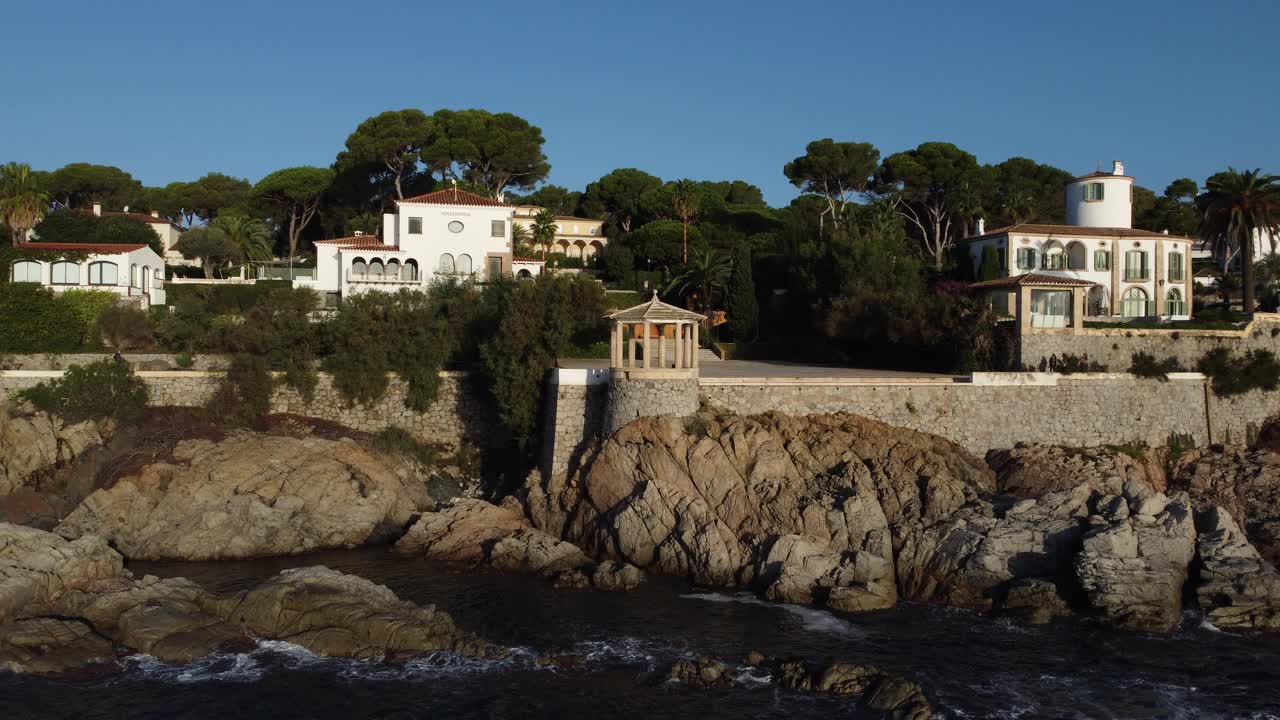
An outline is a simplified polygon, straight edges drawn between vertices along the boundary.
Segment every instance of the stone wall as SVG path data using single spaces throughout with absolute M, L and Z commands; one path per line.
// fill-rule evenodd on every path
M 404 406 L 407 384 L 392 376 L 387 392 L 380 400 L 370 405 L 347 406 L 327 373 L 319 373 L 317 386 L 310 402 L 304 401 L 295 390 L 282 385 L 277 387 L 272 397 L 271 413 L 290 413 L 328 420 L 360 431 L 375 432 L 391 427 L 400 427 L 423 441 L 445 445 L 455 449 L 463 444 L 492 448 L 500 436 L 496 411 L 481 388 L 476 388 L 465 372 L 442 372 L 442 382 L 437 399 L 425 412 L 419 413 Z M 223 374 L 210 371 L 138 371 L 138 375 L 148 386 L 153 406 L 195 407 L 205 404 L 218 388 Z M 59 371 L 21 371 L 0 372 L 0 394 L 8 394 L 60 375 Z
M 1132 443 L 1164 446 L 1174 434 L 1201 446 L 1214 442 L 1247 442 L 1267 418 L 1280 413 L 1280 392 L 1254 391 L 1236 398 L 1220 399 L 1207 392 L 1204 377 L 1191 373 L 1173 375 L 1168 382 L 1141 379 L 1125 374 L 1066 375 L 1006 374 L 976 374 L 973 382 L 871 383 L 752 383 L 748 380 L 702 379 L 701 390 L 705 402 L 738 415 L 775 411 L 797 415 L 834 412 L 854 413 L 894 425 L 929 432 L 951 439 L 979 456 L 991 449 L 1011 447 L 1019 442 L 1037 442 L 1079 447 Z
M 1148 328 L 1127 328 L 1122 325 L 1106 329 L 1084 329 L 1081 334 L 1027 334 L 1020 338 L 1022 364 L 1037 368 L 1040 359 L 1071 354 L 1078 356 L 1088 355 L 1089 359 L 1103 364 L 1110 372 L 1126 372 L 1130 366 L 1132 355 L 1140 351 L 1149 353 L 1161 360 L 1174 356 L 1184 370 L 1194 370 L 1199 360 L 1210 349 L 1224 346 L 1238 353 L 1253 349 L 1267 349 L 1280 355 L 1280 315 L 1258 313 L 1249 325 L 1241 331 L 1171 330 Z
M 549 474 L 564 473 L 576 468 L 586 453 L 598 442 L 604 424 L 608 401 L 608 373 L 594 372 L 586 370 L 557 370 L 550 373 L 544 407 L 542 469 Z
M 110 350 L 97 353 L 45 354 L 24 354 L 0 356 L 0 370 L 62 370 L 73 365 L 82 365 L 114 357 Z M 176 359 L 178 355 L 169 353 L 123 353 L 122 357 L 132 365 L 135 370 L 177 370 L 182 369 L 200 371 L 224 370 L 230 362 L 227 356 L 216 354 L 195 354 L 191 356 L 193 362 L 190 368 L 180 368 Z
M 685 378 L 657 379 L 634 379 L 614 377 L 609 384 L 608 403 L 605 419 L 605 431 L 610 434 L 640 417 L 667 415 L 687 416 L 696 412 L 699 407 L 699 389 L 697 376 Z

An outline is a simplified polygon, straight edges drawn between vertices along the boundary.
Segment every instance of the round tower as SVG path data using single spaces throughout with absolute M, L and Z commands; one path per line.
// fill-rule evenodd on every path
M 1134 178 L 1125 175 L 1123 162 L 1116 160 L 1110 173 L 1100 171 L 1074 179 L 1064 186 L 1067 225 L 1089 227 L 1132 228 L 1132 190 Z

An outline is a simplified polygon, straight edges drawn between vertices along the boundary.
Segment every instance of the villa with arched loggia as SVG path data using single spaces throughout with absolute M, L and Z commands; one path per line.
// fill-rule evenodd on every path
M 1083 297 L 1082 315 L 1098 319 L 1123 319 L 1153 316 L 1169 319 L 1188 319 L 1191 314 L 1192 279 L 1191 258 L 1193 239 L 1132 228 L 1132 191 L 1134 178 L 1125 175 L 1123 163 L 1116 161 L 1111 172 L 1095 172 L 1072 180 L 1064 186 L 1067 225 L 1022 223 L 986 232 L 980 220 L 976 235 L 967 239 L 968 254 L 977 275 L 981 270 L 985 248 L 995 248 L 1001 278 L 1027 274 L 1073 279 L 1073 292 Z M 1069 312 L 1070 303 L 1056 299 L 1067 292 L 1064 288 L 1036 287 L 1035 296 L 1044 299 L 1034 317 L 1035 327 L 1071 327 L 1072 318 L 1052 314 Z M 1004 285 L 983 283 L 992 290 L 991 300 L 995 309 L 1013 316 L 1017 295 Z
M 164 259 L 146 244 L 45 243 L 34 242 L 17 245 L 23 256 L 12 262 L 9 269 L 9 281 L 36 283 L 58 292 L 73 289 L 101 290 L 114 293 L 143 308 L 166 304 Z
M 593 258 L 602 256 L 608 244 L 608 239 L 605 235 L 603 220 L 570 216 L 557 215 L 555 219 L 556 223 L 556 230 L 551 242 L 543 246 L 534 246 L 539 252 L 558 253 L 569 257 L 582 259 L 585 263 Z M 533 225 L 543 208 L 533 205 L 521 205 L 514 208 L 514 222 L 532 232 Z
M 451 278 L 484 281 L 503 275 L 530 279 L 543 271 L 542 260 L 514 257 L 511 239 L 515 208 L 500 200 L 461 190 L 456 187 L 396 201 L 396 212 L 384 214 L 381 236 L 359 233 L 350 236 L 316 241 L 317 259 L 316 277 L 295 280 L 295 285 L 312 288 L 333 298 L 368 291 L 393 291 L 403 288 L 422 288 L 435 280 Z

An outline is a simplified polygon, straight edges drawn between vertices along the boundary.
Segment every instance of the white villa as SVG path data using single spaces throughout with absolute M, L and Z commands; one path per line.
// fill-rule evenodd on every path
M 164 285 L 164 261 L 149 245 L 140 244 L 42 243 L 23 243 L 18 246 L 29 256 L 15 261 L 11 267 L 11 280 L 15 282 L 34 282 L 51 288 L 56 292 L 72 289 L 104 290 L 114 292 L 143 307 L 166 304 Z M 72 261 L 65 258 L 68 253 L 87 253 L 84 261 Z
M 543 262 L 534 259 L 513 257 L 511 233 L 515 207 L 498 200 L 462 190 L 455 187 L 397 201 L 397 212 L 384 214 L 381 238 L 365 234 L 317 241 L 316 277 L 295 280 L 295 285 L 310 287 L 330 297 L 342 296 L 371 290 L 394 291 L 404 287 L 420 287 L 437 278 L 458 277 L 483 281 L 506 274 L 522 277 L 534 277 L 543 271 Z
M 976 274 L 981 267 L 984 248 L 996 249 L 1001 277 L 1012 278 L 1026 274 L 1077 281 L 1070 284 L 1082 289 L 1084 316 L 1124 318 L 1155 316 L 1171 319 L 1189 319 L 1191 312 L 1192 278 L 1190 264 L 1193 239 L 1132 228 L 1132 177 L 1125 175 L 1123 163 L 1116 161 L 1111 172 L 1095 172 L 1072 180 L 1064 186 L 1067 225 L 1022 223 L 986 232 L 979 220 L 977 234 L 966 241 Z M 1060 328 L 1073 326 L 1074 304 L 1070 299 L 1071 290 L 1044 286 L 1031 292 L 1032 327 Z M 992 301 L 997 310 L 1013 315 L 1016 296 L 1011 292 L 993 292 Z
M 174 247 L 179 239 L 183 229 L 166 218 L 160 217 L 159 212 L 154 210 L 147 214 L 131 212 L 126 205 L 121 212 L 104 211 L 100 203 L 94 202 L 92 211 L 95 216 L 121 216 L 134 218 L 148 224 L 160 240 L 164 248 L 164 258 L 167 263 L 181 265 L 199 265 L 198 261 L 185 259 Z
M 556 216 L 556 233 L 551 245 L 543 249 L 549 252 L 558 252 L 570 257 L 580 258 L 585 261 L 603 253 L 608 241 L 604 233 L 603 220 L 568 216 Z M 535 205 L 515 206 L 514 222 L 532 232 L 532 226 L 542 208 Z

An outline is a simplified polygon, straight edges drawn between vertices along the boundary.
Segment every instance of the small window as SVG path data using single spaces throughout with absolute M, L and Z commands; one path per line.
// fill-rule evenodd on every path
M 1036 250 L 1033 248 L 1018 248 L 1016 257 L 1018 269 L 1027 270 L 1035 269 L 1036 265 Z
M 438 272 L 446 274 L 452 274 L 455 270 L 454 258 L 451 254 L 445 253 L 439 257 Z
M 1140 250 L 1134 250 L 1125 252 L 1125 279 L 1130 281 L 1135 280 L 1144 280 L 1149 279 L 1149 268 L 1147 260 L 1147 252 Z
M 408 234 L 415 235 L 422 235 L 422 217 L 409 217 L 408 222 Z
M 80 268 L 79 264 L 67 261 L 61 261 L 53 264 L 51 270 L 51 284 L 79 285 L 79 272 Z
M 1087 183 L 1085 189 L 1085 200 L 1090 202 L 1101 201 L 1104 199 L 1104 194 L 1105 188 L 1103 183 L 1099 182 Z
M 506 225 L 504 220 L 493 220 L 491 223 L 491 236 L 497 238 L 505 237 L 506 233 Z
M 112 262 L 101 261 L 99 262 L 91 263 L 89 267 L 89 285 L 118 285 L 119 280 L 118 275 L 118 266 Z
M 462 232 L 464 228 L 463 222 L 457 221 L 451 221 L 447 226 L 449 231 L 456 234 Z
M 161 270 L 158 268 L 154 270 L 154 280 L 158 281 L 163 280 Z
M 1184 280 L 1184 267 L 1183 254 L 1179 252 L 1175 252 L 1168 255 L 1169 264 L 1168 279 L 1172 282 L 1180 282 Z
M 468 254 L 464 254 L 457 257 L 457 272 L 463 274 L 470 275 L 473 271 L 473 266 L 472 259 Z
M 1046 254 L 1042 256 L 1042 269 L 1049 270 L 1063 270 L 1066 266 L 1066 255 L 1062 252 L 1055 252 Z
M 41 282 L 41 263 L 32 261 L 23 261 L 12 264 L 12 282 Z
M 1109 251 L 1105 250 L 1096 250 L 1094 254 L 1094 266 L 1095 270 L 1111 270 L 1111 255 Z
M 129 283 L 131 287 L 139 287 L 138 271 L 138 267 L 135 263 L 130 266 L 130 283 Z
M 353 260 L 351 267 L 350 274 L 353 278 L 363 279 L 367 273 L 367 266 L 365 260 L 358 257 Z

